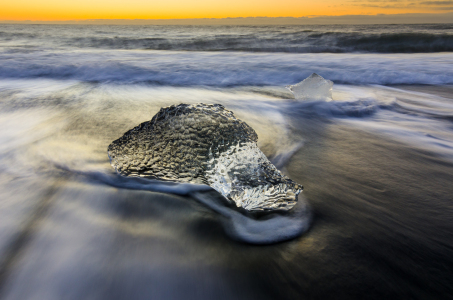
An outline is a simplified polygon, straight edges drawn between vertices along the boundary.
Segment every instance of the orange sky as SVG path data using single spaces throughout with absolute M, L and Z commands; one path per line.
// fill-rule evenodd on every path
M 437 13 L 453 11 L 453 0 L 437 0 L 433 1 L 421 0 L 341 0 L 325 0 L 321 1 L 307 0 L 195 0 L 188 1 L 184 0 L 78 0 L 2 0 L 0 7 L 0 20 L 47 20 L 114 19 L 165 19 L 198 18 L 253 17 L 261 16 L 272 17 L 284 16 L 297 17 L 320 15 L 381 14 L 414 13 Z

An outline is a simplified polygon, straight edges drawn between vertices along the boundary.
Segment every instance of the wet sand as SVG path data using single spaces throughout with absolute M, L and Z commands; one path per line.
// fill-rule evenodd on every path
M 305 145 L 290 158 L 283 171 L 293 179 L 304 184 L 304 193 L 313 212 L 313 222 L 309 232 L 293 240 L 266 246 L 254 246 L 234 241 L 225 234 L 220 216 L 190 197 L 117 188 L 57 169 L 46 175 L 24 179 L 5 178 L 3 192 L 8 190 L 17 196 L 34 193 L 35 206 L 23 209 L 21 229 L 5 241 L 16 241 L 14 246 L 6 244 L 2 253 L 2 274 L 0 283 L 2 299 L 147 299 L 152 298 L 183 299 L 249 299 L 258 297 L 264 299 L 381 299 L 385 297 L 412 298 L 442 298 L 453 292 L 450 282 L 453 265 L 452 221 L 453 164 L 444 158 L 351 126 L 340 120 L 314 119 L 294 109 L 288 119 L 292 127 L 290 135 L 295 139 L 303 139 Z

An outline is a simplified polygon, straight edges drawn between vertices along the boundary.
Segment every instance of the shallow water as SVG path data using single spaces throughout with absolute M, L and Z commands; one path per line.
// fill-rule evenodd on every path
M 68 30 L 95 36 L 111 33 L 127 35 L 131 27 L 87 27 L 80 32 L 70 27 L 37 30 L 41 35 L 51 37 L 44 41 L 20 36 L 1 41 L 0 85 L 0 298 L 5 299 L 254 299 L 380 299 L 387 297 L 426 299 L 449 298 L 453 291 L 452 193 L 453 189 L 453 78 L 451 53 L 402 54 L 356 53 L 333 54 L 244 52 L 234 50 L 217 52 L 186 49 L 166 51 L 89 47 L 64 40 Z M 225 216 L 218 194 L 203 186 L 172 184 L 119 177 L 108 162 L 107 146 L 129 129 L 151 118 L 164 105 L 199 102 L 220 103 L 257 131 L 259 147 L 283 173 L 304 186 L 303 196 L 309 204 L 311 214 L 298 216 L 298 221 L 310 220 L 310 229 L 292 240 L 264 246 L 244 243 L 250 236 L 234 217 Z M 313 71 L 334 82 L 333 101 L 295 101 L 285 85 L 296 83 Z M 36 27 L 1 25 L 2 32 L 33 31 Z M 172 28 L 163 28 L 175 35 L 188 35 L 191 31 Z M 275 35 L 297 29 L 277 27 Z M 236 28 L 261 34 L 263 28 Z M 151 36 L 155 27 L 139 29 Z M 220 29 L 202 29 L 211 36 Z M 55 37 L 51 32 L 60 32 L 62 37 Z M 280 226 L 271 234 L 279 234 Z

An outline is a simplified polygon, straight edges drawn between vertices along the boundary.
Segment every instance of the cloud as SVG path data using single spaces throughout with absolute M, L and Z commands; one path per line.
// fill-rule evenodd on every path
M 446 11 L 451 10 L 453 10 L 453 6 L 449 7 L 436 7 L 432 9 L 439 10 L 448 10 Z
M 369 2 L 374 3 L 390 3 L 401 2 L 405 0 L 351 0 L 347 2 L 358 2 L 362 3 L 364 2 L 371 3 Z
M 392 0 L 388 1 L 374 0 L 367 0 L 363 1 L 359 1 L 362 3 L 353 4 L 354 6 L 365 7 L 377 8 L 386 9 L 407 9 L 409 5 L 410 6 L 415 5 L 420 5 L 417 3 L 402 3 L 399 1 Z
M 419 2 L 419 4 L 424 5 L 453 5 L 453 1 L 422 1 L 424 2 Z
M 443 11 L 449 11 L 453 10 L 453 0 L 445 0 L 425 1 L 421 0 L 414 2 L 408 3 L 404 0 L 351 0 L 348 2 L 353 2 L 352 6 L 353 5 L 359 7 L 369 8 L 392 9 L 396 9 L 419 8 L 424 7 L 432 11 L 434 10 Z
M 362 4 L 364 5 L 359 5 L 357 6 L 366 7 L 374 8 L 389 9 L 407 9 L 407 6 L 405 5 L 378 5 L 366 4 Z

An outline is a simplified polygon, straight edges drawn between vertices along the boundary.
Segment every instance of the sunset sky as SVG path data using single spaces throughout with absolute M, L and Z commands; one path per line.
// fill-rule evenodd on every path
M 386 1 L 378 0 L 326 0 L 322 1 L 304 0 L 215 0 L 194 0 L 190 1 L 182 0 L 151 1 L 147 0 L 67 0 L 3 0 L 0 6 L 0 20 L 41 20 L 45 21 L 60 20 L 107 19 L 167 19 L 200 18 L 253 17 L 263 16 L 268 17 L 298 17 L 315 16 L 362 15 L 416 13 L 444 13 L 453 11 L 453 0 L 428 1 L 424 0 L 390 0 Z

